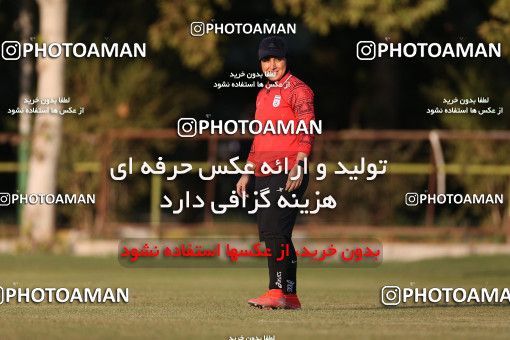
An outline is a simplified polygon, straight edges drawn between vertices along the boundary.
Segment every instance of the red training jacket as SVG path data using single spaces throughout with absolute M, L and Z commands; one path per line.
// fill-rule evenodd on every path
M 261 122 L 264 127 L 267 121 L 271 120 L 276 131 L 278 119 L 282 121 L 286 126 L 289 121 L 293 120 L 295 130 L 300 120 L 304 121 L 309 131 L 310 121 L 315 120 L 313 99 L 315 94 L 304 82 L 287 72 L 274 87 L 267 88 L 270 83 L 260 90 L 257 97 L 255 119 Z M 288 170 L 292 169 L 296 163 L 297 152 L 302 152 L 309 156 L 311 152 L 315 135 L 303 133 L 297 134 L 256 134 L 247 160 L 255 164 L 255 176 L 265 176 L 259 169 L 264 161 L 273 169 L 277 169 L 279 163 L 284 167 L 284 159 L 288 158 Z

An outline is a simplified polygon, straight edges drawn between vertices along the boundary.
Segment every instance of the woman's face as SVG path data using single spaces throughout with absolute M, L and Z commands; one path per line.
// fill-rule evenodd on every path
M 271 81 L 279 81 L 283 76 L 286 70 L 286 59 L 282 58 L 269 56 L 261 59 L 261 68 L 266 77 Z

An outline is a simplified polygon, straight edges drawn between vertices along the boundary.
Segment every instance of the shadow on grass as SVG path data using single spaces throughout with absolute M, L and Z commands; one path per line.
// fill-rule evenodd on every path
M 359 311 L 368 310 L 394 310 L 417 309 L 447 308 L 463 308 L 486 307 L 510 307 L 510 304 L 500 303 L 496 304 L 492 303 L 493 304 L 460 304 L 456 305 L 446 304 L 435 304 L 413 305 L 387 306 L 382 305 L 366 306 L 340 306 L 342 305 L 337 306 L 316 308 L 307 308 L 304 306 L 303 310 L 310 311 L 326 311 L 337 310 L 354 311 L 361 310 Z

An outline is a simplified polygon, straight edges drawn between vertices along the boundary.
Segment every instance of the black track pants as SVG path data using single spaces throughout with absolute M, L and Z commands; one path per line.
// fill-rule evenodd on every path
M 270 202 L 270 207 L 266 208 L 262 208 L 257 211 L 257 221 L 260 240 L 265 242 L 266 247 L 271 249 L 272 256 L 268 257 L 269 279 L 269 289 L 282 289 L 285 294 L 296 294 L 296 278 L 297 260 L 294 247 L 291 238 L 295 222 L 298 212 L 298 208 L 280 208 L 278 205 L 278 200 L 282 194 L 289 202 L 293 202 L 296 198 L 301 199 L 308 185 L 309 175 L 305 175 L 299 188 L 291 192 L 285 191 L 288 174 L 278 174 L 262 177 L 256 177 L 255 182 L 255 190 L 259 192 L 263 189 L 269 188 L 270 192 L 266 196 Z M 289 256 L 283 256 L 283 259 L 278 260 L 281 256 L 282 248 L 285 252 L 288 244 L 288 252 Z

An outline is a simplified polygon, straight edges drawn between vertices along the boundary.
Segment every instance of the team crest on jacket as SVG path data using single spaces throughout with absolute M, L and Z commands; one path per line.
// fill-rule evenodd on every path
M 275 95 L 273 102 L 273 107 L 278 107 L 280 103 L 281 97 L 280 95 Z

